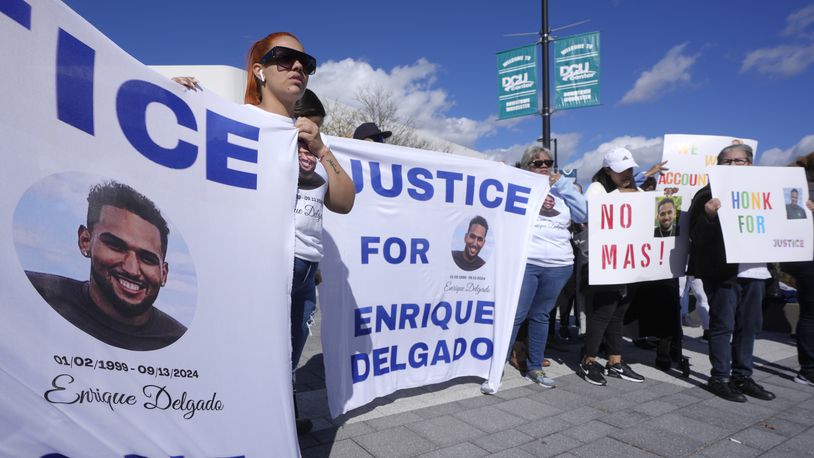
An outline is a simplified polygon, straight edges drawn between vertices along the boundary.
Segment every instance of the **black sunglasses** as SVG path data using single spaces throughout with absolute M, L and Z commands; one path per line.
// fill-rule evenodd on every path
M 280 68 L 286 70 L 290 70 L 293 66 L 295 61 L 299 61 L 303 68 L 303 72 L 308 75 L 314 74 L 316 70 L 317 64 L 316 58 L 306 53 L 282 46 L 274 46 L 264 56 L 260 58 L 259 63 L 264 65 L 275 64 Z
M 529 162 L 529 166 L 536 168 L 540 168 L 544 165 L 548 167 L 551 167 L 554 163 L 554 161 L 550 159 L 546 160 L 537 160 Z

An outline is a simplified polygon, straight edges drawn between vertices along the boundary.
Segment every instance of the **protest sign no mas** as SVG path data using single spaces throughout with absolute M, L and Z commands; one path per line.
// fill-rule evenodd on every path
M 680 218 L 683 200 L 680 196 L 669 196 L 656 192 L 616 192 L 589 196 L 589 285 L 620 284 L 675 277 L 683 275 L 687 256 L 686 225 Z

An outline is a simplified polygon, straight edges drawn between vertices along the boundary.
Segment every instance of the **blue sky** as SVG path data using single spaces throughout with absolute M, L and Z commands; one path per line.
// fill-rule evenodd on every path
M 207 2 L 181 0 L 124 2 L 70 0 L 66 3 L 134 57 L 146 64 L 182 65 L 221 64 L 242 67 L 250 43 L 268 33 L 283 30 L 294 32 L 321 64 L 309 85 L 322 96 L 347 101 L 357 88 L 379 86 L 392 92 L 421 129 L 512 163 L 542 133 L 539 115 L 505 121 L 497 121 L 496 52 L 534 42 L 536 37 L 505 37 L 511 33 L 539 31 L 542 5 L 536 0 L 501 2 L 480 0 L 388 2 L 374 1 L 334 2 L 281 2 L 259 1 Z M 758 156 L 761 165 L 785 164 L 795 156 L 814 151 L 814 118 L 809 112 L 814 103 L 814 1 L 778 1 L 690 0 L 679 2 L 660 0 L 549 0 L 551 28 L 590 18 L 590 23 L 553 33 L 561 36 L 599 30 L 601 34 L 602 106 L 559 112 L 552 117 L 552 132 L 559 140 L 560 164 L 579 167 L 581 179 L 597 170 L 602 152 L 610 146 L 629 146 L 641 165 L 651 164 L 661 156 L 661 136 L 666 133 L 721 135 L 753 138 L 759 141 Z

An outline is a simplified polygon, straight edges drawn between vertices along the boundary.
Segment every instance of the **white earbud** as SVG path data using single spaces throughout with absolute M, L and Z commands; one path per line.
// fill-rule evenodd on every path
M 266 82 L 265 81 L 265 78 L 263 73 L 261 71 L 259 74 L 259 78 L 262 83 Z

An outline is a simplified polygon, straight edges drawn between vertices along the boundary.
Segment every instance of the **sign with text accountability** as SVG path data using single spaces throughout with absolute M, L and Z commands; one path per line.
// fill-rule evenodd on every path
M 673 134 L 664 135 L 662 161 L 667 161 L 666 167 L 670 169 L 660 175 L 657 184 L 657 190 L 662 191 L 668 188 L 673 188 L 676 194 L 682 197 L 685 204 L 684 212 L 688 211 L 692 199 L 697 191 L 708 184 L 707 170 L 716 164 L 718 153 L 725 147 L 739 142 L 750 146 L 755 154 L 757 153 L 758 142 L 752 139 L 724 136 Z
M 331 138 L 332 149 L 354 181 L 357 194 L 353 211 L 347 215 L 325 214 L 324 225 L 325 256 L 320 265 L 324 280 L 318 289 L 323 317 L 322 336 L 329 406 L 334 417 L 397 390 L 432 384 L 463 376 L 485 377 L 495 389 L 500 385 L 523 274 L 530 231 L 548 188 L 548 179 L 495 162 L 348 139 Z
M 616 192 L 589 196 L 589 285 L 623 284 L 683 276 L 688 252 L 687 238 L 688 222 L 680 220 L 681 208 L 686 204 L 680 196 L 668 196 L 655 192 Z
M 718 211 L 728 263 L 784 262 L 789 261 L 810 261 L 814 252 L 812 245 L 814 238 L 814 229 L 811 212 L 805 207 L 805 202 L 810 198 L 804 169 L 797 167 L 772 167 L 714 166 L 708 170 L 712 195 L 720 200 L 721 206 Z
M 592 106 L 600 104 L 600 39 L 599 31 L 559 38 L 555 41 L 554 64 L 555 82 L 554 86 L 555 102 L 555 108 L 559 110 Z
M 12 0 L 0 2 L 0 153 L 4 162 L 0 170 L 0 309 L 3 322 L 0 344 L 0 456 L 297 456 L 298 446 L 293 417 L 288 306 L 293 254 L 297 132 L 290 121 L 226 102 L 207 92 L 189 92 L 137 62 L 61 2 Z
M 538 83 L 536 57 L 537 51 L 536 45 L 530 45 L 501 52 L 497 54 L 499 119 L 505 119 L 538 113 Z

